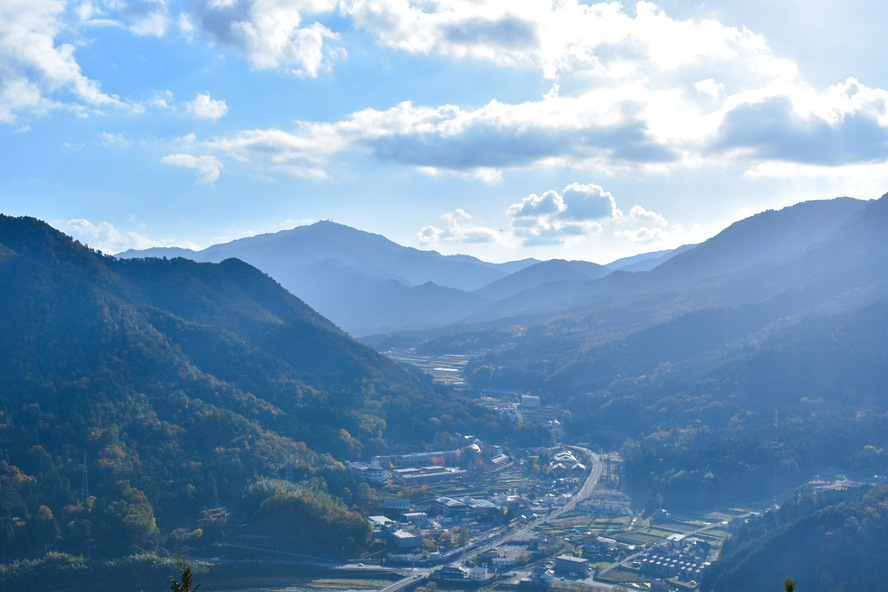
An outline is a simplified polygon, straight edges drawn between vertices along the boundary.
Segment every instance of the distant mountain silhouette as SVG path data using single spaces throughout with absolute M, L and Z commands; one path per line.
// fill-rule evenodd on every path
M 471 317 L 476 322 L 520 316 L 534 319 L 611 304 L 625 311 L 628 302 L 638 301 L 638 307 L 664 306 L 674 310 L 675 299 L 682 299 L 682 310 L 691 310 L 696 306 L 715 305 L 714 296 L 718 295 L 722 304 L 749 302 L 743 297 L 763 282 L 765 291 L 781 285 L 780 278 L 763 277 L 755 281 L 743 274 L 767 273 L 767 269 L 778 270 L 782 264 L 797 268 L 806 249 L 813 248 L 866 208 L 868 202 L 846 198 L 806 202 L 778 211 L 767 211 L 735 223 L 714 237 L 698 245 L 675 250 L 670 258 L 648 271 L 631 273 L 621 269 L 596 280 L 565 279 L 557 283 L 532 287 L 502 299 Z M 606 321 L 609 326 L 618 318 L 629 318 L 623 314 Z
M 218 262 L 230 257 L 236 257 L 266 272 L 288 289 L 346 330 L 358 335 L 397 328 L 432 325 L 453 322 L 486 306 L 489 301 L 470 292 L 506 275 L 538 262 L 531 259 L 500 264 L 489 263 L 466 255 L 448 256 L 401 246 L 379 235 L 365 232 L 336 223 L 325 221 L 276 233 L 260 235 L 213 246 L 198 252 L 182 249 L 152 249 L 122 252 L 119 257 L 184 257 L 198 261 Z
M 607 267 L 613 270 L 618 270 L 634 272 L 641 271 L 648 271 L 656 267 L 676 255 L 692 248 L 697 245 L 691 244 L 672 249 L 650 252 L 628 257 L 622 258 L 607 264 Z
M 155 248 L 127 251 L 118 255 L 123 258 L 149 257 L 168 258 L 183 257 L 197 261 L 216 262 L 232 257 L 246 261 L 272 276 L 286 288 L 345 330 L 356 336 L 441 326 L 486 315 L 485 311 L 499 311 L 498 301 L 538 289 L 545 294 L 548 283 L 599 278 L 616 269 L 649 269 L 685 249 L 669 250 L 620 260 L 607 267 L 583 261 L 539 261 L 534 258 L 495 264 L 464 255 L 445 256 L 433 251 L 423 251 L 399 245 L 381 236 L 327 221 L 288 230 L 240 239 L 198 251 L 178 248 Z M 532 307 L 538 304 L 534 296 L 522 298 Z M 514 310 L 507 304 L 502 308 L 503 314 L 511 314 Z
M 374 338 L 374 345 L 390 343 L 436 353 L 473 355 L 466 367 L 468 383 L 476 389 L 535 393 L 546 403 L 571 412 L 565 427 L 569 436 L 624 451 L 625 485 L 641 502 L 654 491 L 663 497 L 666 507 L 691 508 L 767 497 L 796 486 L 820 471 L 835 469 L 881 475 L 888 467 L 888 455 L 866 454 L 888 447 L 886 421 L 888 406 L 888 195 L 874 201 L 840 199 L 805 203 L 753 216 L 646 272 L 616 271 L 600 279 L 555 281 L 516 294 L 453 326 Z
M 368 339 L 368 343 L 422 346 L 425 340 L 434 340 L 435 351 L 461 353 L 462 344 L 483 343 L 495 352 L 470 363 L 470 368 L 488 365 L 501 369 L 486 377 L 478 386 L 542 388 L 564 393 L 608 383 L 616 374 L 649 373 L 662 365 L 717 360 L 799 323 L 829 314 L 851 314 L 888 297 L 888 242 L 884 239 L 888 221 L 888 197 L 869 202 L 847 198 L 803 203 L 777 211 L 768 211 L 737 222 L 713 238 L 677 253 L 650 271 L 632 273 L 618 270 L 597 279 L 570 279 L 568 262 L 547 262 L 530 267 L 477 291 L 495 300 L 489 306 L 449 327 Z M 540 277 L 546 269 L 561 269 L 548 276 L 552 281 L 519 283 L 521 276 Z M 546 359 L 548 370 L 530 375 L 520 370 Z M 512 324 L 527 327 L 524 338 L 502 330 Z M 526 288 L 497 291 L 499 286 L 517 286 Z M 448 350 L 447 335 L 454 336 Z
M 552 282 L 578 279 L 583 280 L 597 279 L 612 272 L 608 267 L 585 261 L 568 261 L 556 259 L 534 264 L 493 282 L 479 289 L 475 293 L 489 300 L 496 301 L 512 296 L 520 292 Z

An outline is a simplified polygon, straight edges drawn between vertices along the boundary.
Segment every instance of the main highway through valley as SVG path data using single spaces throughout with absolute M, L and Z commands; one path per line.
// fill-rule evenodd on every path
M 592 466 L 587 476 L 570 500 L 562 506 L 519 527 L 511 525 L 498 529 L 488 535 L 488 539 L 479 543 L 471 543 L 462 550 L 448 556 L 448 562 L 467 561 L 510 540 L 527 540 L 538 527 L 555 520 L 574 509 L 577 504 L 590 497 L 595 489 L 602 474 L 604 465 L 599 455 L 585 448 L 577 446 L 569 446 L 574 450 L 586 454 L 591 460 Z M 383 588 L 379 592 L 398 592 L 422 583 L 428 578 L 432 570 L 431 568 L 416 568 L 410 570 L 410 575 Z

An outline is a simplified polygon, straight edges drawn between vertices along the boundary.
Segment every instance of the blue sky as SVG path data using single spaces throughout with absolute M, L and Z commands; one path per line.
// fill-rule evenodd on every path
M 888 9 L 880 0 L 746 1 L 623 3 L 457 0 L 0 0 L 0 212 L 35 216 L 107 253 L 152 246 L 203 246 L 327 218 L 386 236 L 402 244 L 499 261 L 527 257 L 584 259 L 604 263 L 619 257 L 704 240 L 735 220 L 764 209 L 842 195 L 871 199 L 888 191 L 888 73 L 883 60 Z

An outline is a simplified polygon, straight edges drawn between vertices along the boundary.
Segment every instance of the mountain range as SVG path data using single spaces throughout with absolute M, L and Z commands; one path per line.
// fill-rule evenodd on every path
M 526 290 L 554 281 L 596 279 L 623 267 L 639 270 L 664 262 L 674 251 L 664 251 L 632 257 L 604 266 L 582 261 L 541 261 L 530 259 L 501 263 L 490 263 L 465 255 L 444 256 L 434 251 L 424 251 L 399 245 L 381 236 L 327 221 L 288 230 L 241 239 L 195 251 L 178 248 L 156 248 L 124 251 L 119 258 L 184 258 L 205 262 L 217 262 L 234 257 L 249 263 L 269 274 L 289 290 L 352 335 L 361 336 L 396 330 L 436 327 L 459 321 L 497 307 L 497 302 Z
M 864 452 L 888 449 L 888 247 L 888 198 L 871 201 L 844 198 L 803 203 L 777 211 L 767 211 L 738 222 L 711 239 L 675 255 L 647 272 L 616 271 L 598 279 L 562 281 L 527 290 L 504 300 L 484 318 L 430 331 L 415 331 L 364 339 L 379 349 L 411 347 L 425 353 L 470 355 L 465 376 L 474 389 L 537 393 L 545 404 L 566 410 L 565 426 L 569 437 L 624 451 L 627 487 L 638 496 L 660 495 L 671 507 L 731 502 L 772 495 L 828 468 L 872 475 L 888 468 L 888 457 Z
M 449 293 L 429 308 L 390 298 L 404 314 L 394 319 L 420 319 L 382 333 L 364 335 L 361 340 L 379 350 L 412 349 L 421 354 L 457 354 L 469 357 L 465 378 L 472 389 L 533 393 L 564 413 L 563 424 L 571 438 L 594 442 L 603 447 L 624 448 L 628 488 L 638 497 L 656 493 L 672 504 L 735 501 L 789 487 L 825 466 L 865 471 L 861 458 L 888 469 L 888 459 L 864 455 L 865 447 L 888 448 L 888 401 L 883 394 L 888 378 L 888 246 L 884 238 L 888 222 L 888 198 L 870 201 L 847 198 L 804 202 L 781 210 L 768 210 L 735 223 L 707 241 L 664 253 L 653 253 L 603 266 L 581 261 L 516 262 L 510 270 L 461 258 L 451 260 L 474 268 L 471 282 L 449 287 L 440 275 L 401 274 L 384 279 L 412 292 Z M 274 243 L 290 232 L 303 237 L 320 229 L 364 240 L 365 234 L 324 223 L 263 238 Z M 372 300 L 357 299 L 352 304 L 387 319 Z M 331 258 L 314 253 L 320 267 L 332 271 Z M 396 271 L 396 266 L 370 262 L 367 269 Z M 426 260 L 451 261 L 436 254 L 424 253 Z M 376 237 L 394 253 L 402 250 Z M 427 282 L 404 288 L 404 281 Z M 451 313 L 434 316 L 447 306 Z
M 534 393 L 563 428 L 565 438 L 620 453 L 621 483 L 640 507 L 693 509 L 770 498 L 825 470 L 869 477 L 888 471 L 888 195 L 872 202 L 848 198 L 806 202 L 742 219 L 704 243 L 601 265 L 579 261 L 521 261 L 502 265 L 400 247 L 381 237 L 327 222 L 192 252 L 152 251 L 147 257 L 101 255 L 35 219 L 0 216 L 0 543 L 0 552 L 25 555 L 52 542 L 56 549 L 103 554 L 210 542 L 226 530 L 207 508 L 229 510 L 243 532 L 278 519 L 269 508 L 307 505 L 316 513 L 299 528 L 336 535 L 304 541 L 311 549 L 360 548 L 367 543 L 366 522 L 350 508 L 366 509 L 373 495 L 347 475 L 339 461 L 401 446 L 453 446 L 453 433 L 471 433 L 526 446 L 547 442 L 543 429 L 512 423 L 376 352 L 406 347 L 420 354 L 458 354 L 470 358 L 464 370 L 469 394 Z M 355 326 L 402 328 L 354 339 L 287 290 L 278 276 L 295 278 Z M 89 474 L 89 497 L 76 494 L 84 464 Z M 298 484 L 283 489 L 274 478 L 294 470 Z M 267 261 L 261 270 L 239 258 Z

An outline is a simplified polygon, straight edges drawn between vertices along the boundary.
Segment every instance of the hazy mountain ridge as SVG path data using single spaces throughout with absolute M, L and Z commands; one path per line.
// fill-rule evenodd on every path
M 475 293 L 490 300 L 499 301 L 529 289 L 534 288 L 552 282 L 558 282 L 570 280 L 585 280 L 596 279 L 611 273 L 611 268 L 586 261 L 568 261 L 555 259 L 534 264 L 500 279 L 494 281 L 475 291 Z
M 195 260 L 217 262 L 229 257 L 236 257 L 254 265 L 274 277 L 291 292 L 303 298 L 343 328 L 357 334 L 413 325 L 422 326 L 452 322 L 486 304 L 487 300 L 471 295 L 471 291 L 505 275 L 508 270 L 531 264 L 532 260 L 504 265 L 490 264 L 468 256 L 443 256 L 436 252 L 402 247 L 379 235 L 364 232 L 330 222 L 321 222 L 272 234 L 259 235 L 213 246 L 201 251 L 154 249 L 121 253 L 124 258 L 147 256 L 184 256 Z M 467 293 L 455 294 L 454 287 Z
M 662 494 L 669 505 L 736 500 L 769 495 L 829 466 L 859 471 L 864 448 L 888 446 L 886 427 L 888 367 L 888 253 L 883 236 L 888 224 L 888 196 L 871 203 L 845 199 L 807 203 L 743 220 L 716 237 L 677 255 L 650 272 L 616 272 L 598 280 L 555 283 L 521 293 L 498 304 L 510 304 L 497 323 L 458 324 L 449 335 L 444 327 L 425 343 L 421 332 L 410 336 L 418 352 L 432 347 L 436 353 L 458 353 L 479 343 L 486 347 L 465 368 L 473 387 L 531 392 L 572 412 L 566 428 L 576 438 L 625 449 L 628 487 L 635 495 Z M 772 440 L 774 411 L 793 423 L 785 429 L 786 447 L 765 452 L 761 443 Z M 718 273 L 719 256 L 730 254 L 724 273 Z M 548 307 L 534 305 L 534 298 L 547 298 Z M 552 294 L 554 286 L 563 287 L 560 294 Z
M 607 265 L 610 269 L 634 272 L 639 271 L 648 271 L 659 265 L 675 255 L 697 246 L 693 244 L 687 244 L 674 249 L 670 249 L 646 253 L 622 258 L 612 262 Z
M 198 251 L 175 248 L 155 248 L 121 253 L 119 257 L 183 257 L 198 261 L 218 262 L 230 257 L 241 259 L 271 275 L 286 288 L 344 329 L 355 335 L 368 335 L 381 332 L 442 326 L 478 316 L 496 318 L 487 312 L 497 308 L 496 302 L 556 281 L 602 277 L 612 270 L 608 267 L 582 261 L 562 262 L 556 261 L 542 262 L 532 259 L 502 263 L 489 263 L 467 255 L 443 256 L 436 252 L 403 247 L 383 237 L 331 222 L 320 222 L 289 230 L 240 239 Z M 673 251 L 664 251 L 647 258 L 637 255 L 635 264 L 645 267 L 669 258 Z M 531 306 L 539 306 L 534 299 Z

